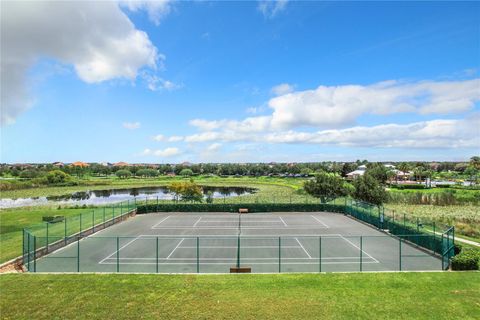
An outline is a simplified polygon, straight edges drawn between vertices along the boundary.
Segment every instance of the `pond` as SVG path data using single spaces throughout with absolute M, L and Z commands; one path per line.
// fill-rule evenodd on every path
M 121 189 L 95 190 L 81 191 L 60 196 L 35 197 L 29 198 L 7 199 L 0 199 L 0 208 L 8 208 L 29 206 L 53 204 L 64 205 L 64 204 L 81 205 L 99 205 L 112 203 L 129 200 L 136 198 L 144 199 L 147 196 L 153 199 L 157 197 L 160 200 L 170 200 L 174 198 L 174 194 L 169 191 L 167 187 L 161 187 L 144 187 Z M 253 194 L 256 189 L 243 187 L 221 187 L 201 186 L 205 197 L 208 192 L 212 192 L 213 198 L 233 197 L 242 195 Z

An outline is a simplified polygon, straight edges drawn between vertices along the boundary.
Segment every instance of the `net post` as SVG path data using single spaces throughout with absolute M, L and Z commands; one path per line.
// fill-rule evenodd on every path
M 77 237 L 77 272 L 80 272 L 80 237 Z
M 159 248 L 159 238 L 157 235 L 156 240 L 156 273 L 160 272 L 159 271 L 159 252 L 158 254 Z
M 116 246 L 117 250 L 116 253 L 117 251 L 116 258 L 116 271 L 119 272 L 119 253 L 120 255 L 119 250 L 119 238 L 117 235 L 116 240 Z
M 402 240 L 399 236 L 399 271 L 402 271 Z
M 196 264 L 197 272 L 198 274 L 200 270 L 199 257 L 199 238 L 197 235 L 196 242 Z
M 360 272 L 364 271 L 363 270 L 362 262 L 363 254 L 363 236 L 360 236 Z
M 238 235 L 237 238 L 237 258 L 236 267 L 239 268 L 240 266 L 240 235 Z
M 36 272 L 36 246 L 37 248 L 36 241 L 36 236 L 33 236 L 33 256 L 34 268 L 34 272 Z
M 48 254 L 49 244 L 49 224 L 50 223 L 46 222 L 46 251 Z
M 278 245 L 279 249 L 278 254 L 279 259 L 278 262 L 278 272 L 281 273 L 281 238 L 279 235 L 278 240 Z
M 319 272 L 322 272 L 322 238 L 323 237 L 319 236 Z

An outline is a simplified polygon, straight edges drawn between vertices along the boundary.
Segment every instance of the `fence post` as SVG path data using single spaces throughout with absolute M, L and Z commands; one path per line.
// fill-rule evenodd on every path
M 36 272 L 36 246 L 37 248 L 36 243 L 36 236 L 33 236 L 34 244 L 33 242 L 34 247 L 33 250 L 34 248 L 33 252 L 34 266 L 34 272 Z
M 67 243 L 67 217 L 65 217 L 64 222 L 64 245 L 68 244 Z
M 403 239 L 399 238 L 399 271 L 402 271 L 402 240 Z
M 278 264 L 278 269 L 280 274 L 281 272 L 281 237 L 278 237 L 278 244 L 279 248 L 278 257 L 279 257 Z
M 96 232 L 95 231 L 95 210 L 92 210 L 92 233 Z
M 114 209 L 114 205 L 112 205 L 112 224 L 114 224 L 115 220 Z
M 360 236 L 360 272 L 364 271 L 363 270 L 362 266 L 363 250 L 363 236 Z
M 119 247 L 119 238 L 117 235 L 116 241 L 117 239 L 116 244 L 117 250 L 116 259 L 117 257 L 116 262 L 116 271 L 119 272 L 119 254 L 120 256 Z
M 156 198 L 156 212 L 158 212 L 158 208 L 159 202 L 158 195 Z
M 77 237 L 77 272 L 80 272 L 80 237 Z
M 81 238 L 82 234 L 82 213 L 80 213 L 80 228 L 79 235 Z
M 103 229 L 107 228 L 106 227 L 106 223 L 105 212 L 105 207 L 103 207 Z
M 27 270 L 30 271 L 30 236 L 31 238 L 30 233 L 28 233 L 27 244 L 28 248 L 27 246 L 27 259 L 28 263 L 27 266 Z
M 197 264 L 197 273 L 199 273 L 199 266 L 200 268 L 199 259 L 199 238 L 197 235 L 196 244 L 196 250 L 197 248 L 196 252 L 197 262 L 196 260 Z
M 46 251 L 48 254 L 49 244 L 49 224 L 50 223 L 46 222 Z
M 159 247 L 159 239 L 157 235 L 156 240 L 156 273 L 160 272 L 159 271 L 159 253 L 158 255 Z
M 323 237 L 319 236 L 319 272 L 322 272 L 322 238 Z

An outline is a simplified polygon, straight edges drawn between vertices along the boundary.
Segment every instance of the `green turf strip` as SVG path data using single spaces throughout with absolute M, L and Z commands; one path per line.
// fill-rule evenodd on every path
M 0 276 L 1 296 L 0 302 L 2 319 L 477 319 L 480 312 L 480 272 L 466 272 L 460 273 L 444 272 L 437 273 L 328 274 L 262 275 L 142 275 L 105 274 L 101 275 L 80 275 L 13 274 Z

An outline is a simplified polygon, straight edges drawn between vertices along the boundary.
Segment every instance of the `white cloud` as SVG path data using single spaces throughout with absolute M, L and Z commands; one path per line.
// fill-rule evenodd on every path
M 169 147 L 169 148 L 154 150 L 148 149 L 148 148 L 143 151 L 142 154 L 144 156 L 150 156 L 152 155 L 158 157 L 170 157 L 175 156 L 181 154 L 181 152 L 178 148 L 174 147 Z
M 212 143 L 214 144 L 210 144 L 206 149 L 207 151 L 212 152 L 216 152 L 221 148 L 222 144 L 218 143 Z
M 149 18 L 155 25 L 159 25 L 161 19 L 167 15 L 171 11 L 171 7 L 172 1 L 168 0 L 152 0 L 148 1 L 132 0 L 121 0 L 120 3 L 122 6 L 127 7 L 130 11 L 134 12 L 144 10 L 148 13 Z
M 364 114 L 374 114 L 381 115 L 408 112 L 427 114 L 448 114 L 465 112 L 473 107 L 475 102 L 480 101 L 480 79 L 440 82 L 430 81 L 406 83 L 395 81 L 387 81 L 365 86 L 359 85 L 329 86 L 320 86 L 316 89 L 296 92 L 272 98 L 268 104 L 273 110 L 271 126 L 275 128 L 291 128 L 299 126 L 328 127 L 335 127 L 354 124 L 357 118 Z
M 277 14 L 285 9 L 288 2 L 288 0 L 260 0 L 258 4 L 257 9 L 263 14 L 265 18 L 274 18 Z
M 145 71 L 141 75 L 141 76 L 146 83 L 148 88 L 152 91 L 157 91 L 161 90 L 172 91 L 178 89 L 182 87 L 182 85 L 176 84 L 171 81 L 167 80 L 164 79 L 150 72 Z
M 202 132 L 184 137 L 186 142 L 227 142 L 280 143 L 291 143 L 361 147 L 408 148 L 480 148 L 480 116 L 476 114 L 465 119 L 442 119 L 418 122 L 407 124 L 386 124 L 374 126 L 359 126 L 345 129 L 325 130 L 314 132 L 306 132 L 290 130 L 286 131 L 257 132 L 247 131 L 238 132 L 229 130 Z
M 41 58 L 50 58 L 67 65 L 72 65 L 79 78 L 88 83 L 96 83 L 117 78 L 133 80 L 137 77 L 139 69 L 146 67 L 155 70 L 162 58 L 146 33 L 137 29 L 115 1 L 57 1 L 53 3 L 44 1 L 2 1 L 1 20 L 1 44 L 2 48 L 1 71 L 1 102 L 2 108 L 1 123 L 13 123 L 16 117 L 30 107 L 34 99 L 29 96 L 29 89 L 27 85 L 27 72 Z M 130 7 L 140 9 L 143 5 L 130 4 Z M 167 82 L 162 85 L 168 89 L 173 85 Z M 152 4 L 147 7 L 161 5 Z
M 161 134 L 159 134 L 155 136 L 154 135 L 153 140 L 161 142 L 178 142 L 183 140 L 185 138 L 181 136 L 173 136 L 167 137 Z
M 139 122 L 124 122 L 123 125 L 124 128 L 131 130 L 137 129 L 141 127 L 141 123 Z
M 290 93 L 294 91 L 294 86 L 291 85 L 287 83 L 282 83 L 272 88 L 271 91 L 274 95 L 284 95 Z

